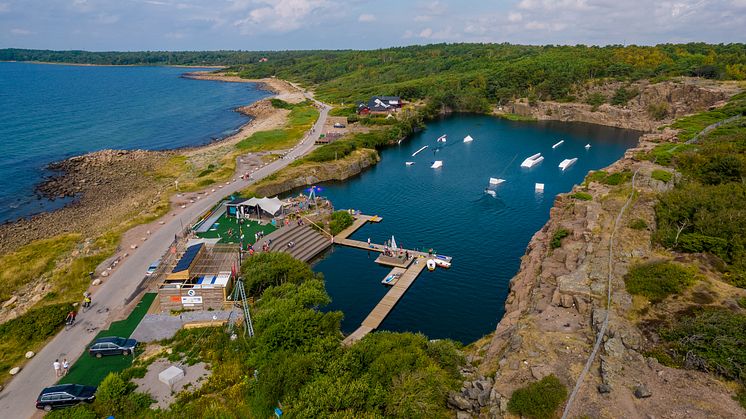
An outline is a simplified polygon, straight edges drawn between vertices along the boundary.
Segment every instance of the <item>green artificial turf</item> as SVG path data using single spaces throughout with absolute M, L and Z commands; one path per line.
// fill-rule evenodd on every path
M 96 386 L 111 372 L 118 372 L 130 367 L 133 361 L 134 357 L 117 355 L 108 356 L 98 359 L 89 355 L 86 350 L 81 356 L 71 367 L 68 374 L 59 381 L 60 384 L 71 383 Z M 141 300 L 126 319 L 112 323 L 109 329 L 101 331 L 97 334 L 96 338 L 113 336 L 122 337 L 129 337 L 133 332 L 147 312 L 152 303 L 156 297 L 156 293 L 146 293 Z
M 203 238 L 221 238 L 220 243 L 240 243 L 240 232 L 242 231 L 244 235 L 243 245 L 255 243 L 254 236 L 255 233 L 262 231 L 267 235 L 277 229 L 270 224 L 260 224 L 256 221 L 246 220 L 241 224 L 239 230 L 239 224 L 237 218 L 233 217 L 229 217 L 224 214 L 216 221 L 217 227 L 211 226 L 211 229 L 203 233 L 197 233 L 197 236 Z

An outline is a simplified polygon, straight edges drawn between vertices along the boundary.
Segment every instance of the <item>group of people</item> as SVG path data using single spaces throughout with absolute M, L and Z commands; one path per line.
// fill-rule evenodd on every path
M 71 326 L 74 324 L 77 314 L 76 309 L 71 309 L 66 316 L 65 321 L 66 325 Z M 90 308 L 92 301 L 91 295 L 87 290 L 84 294 L 84 299 L 82 305 L 83 308 L 86 309 Z
M 61 363 L 57 358 L 53 363 L 53 367 L 57 378 L 67 375 L 69 370 L 69 363 L 68 361 L 65 357 Z

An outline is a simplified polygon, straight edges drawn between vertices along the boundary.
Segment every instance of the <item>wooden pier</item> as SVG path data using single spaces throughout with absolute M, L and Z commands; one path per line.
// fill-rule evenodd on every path
M 401 274 L 396 282 L 362 322 L 361 326 L 343 340 L 343 345 L 350 345 L 359 340 L 372 331 L 378 328 L 383 321 L 425 268 L 427 258 L 432 255 L 418 251 L 408 250 L 410 258 L 393 256 L 393 257 L 381 255 L 375 261 L 380 264 L 394 267 L 390 274 L 396 272 Z M 384 245 L 375 244 L 347 238 L 368 222 L 380 222 L 382 218 L 363 215 L 357 215 L 354 223 L 334 237 L 334 244 L 384 253 Z

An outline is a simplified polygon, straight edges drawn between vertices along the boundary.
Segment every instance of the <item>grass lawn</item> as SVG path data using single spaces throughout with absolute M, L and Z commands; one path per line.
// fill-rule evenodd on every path
M 224 213 L 207 232 L 201 233 L 197 233 L 198 237 L 205 238 L 221 238 L 220 243 L 240 243 L 240 232 L 244 233 L 244 244 L 254 243 L 254 234 L 262 230 L 266 235 L 277 229 L 270 224 L 260 224 L 255 221 L 245 220 L 239 227 L 238 220 L 234 217 L 227 217 Z
M 251 152 L 275 150 L 286 149 L 295 145 L 313 125 L 318 118 L 319 112 L 309 102 L 304 102 L 297 104 L 285 104 L 279 107 L 292 110 L 288 116 L 288 121 L 283 128 L 266 131 L 257 132 L 237 143 L 236 148 L 242 152 Z
M 108 356 L 98 359 L 89 355 L 86 350 L 71 368 L 69 373 L 59 381 L 60 384 L 71 383 L 96 386 L 111 372 L 119 372 L 131 366 L 134 358 L 131 356 Z M 143 318 L 156 296 L 156 293 L 146 293 L 131 313 L 126 319 L 112 323 L 109 329 L 104 330 L 97 334 L 96 338 L 112 336 L 125 337 L 129 337 Z

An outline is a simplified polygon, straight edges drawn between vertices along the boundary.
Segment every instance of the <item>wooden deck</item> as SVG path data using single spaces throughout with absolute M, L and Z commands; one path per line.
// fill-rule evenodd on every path
M 408 250 L 411 259 L 407 260 L 396 257 L 387 257 L 379 256 L 375 262 L 394 267 L 390 274 L 395 272 L 402 274 L 397 281 L 389 290 L 363 321 L 361 326 L 343 340 L 343 344 L 348 346 L 361 339 L 372 331 L 378 328 L 383 321 L 396 305 L 426 266 L 426 259 L 432 255 L 418 251 Z M 384 249 L 383 245 L 366 242 L 347 238 L 368 222 L 380 222 L 381 218 L 376 216 L 356 215 L 354 223 L 334 237 L 333 243 L 340 245 L 383 253 Z

